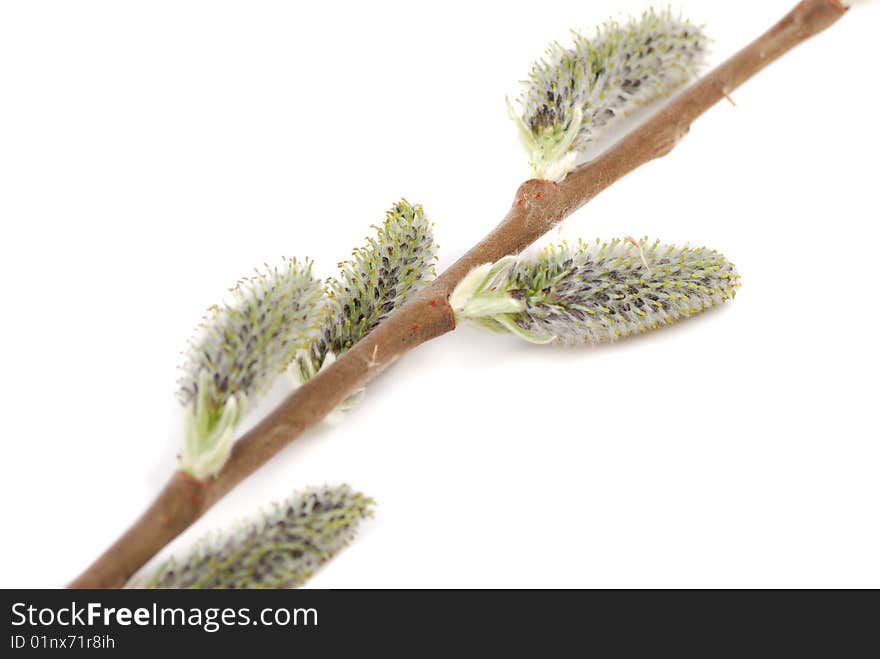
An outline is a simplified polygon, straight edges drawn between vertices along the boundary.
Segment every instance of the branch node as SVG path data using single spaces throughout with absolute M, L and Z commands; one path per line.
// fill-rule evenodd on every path
M 556 192 L 559 188 L 558 184 L 553 181 L 545 179 L 529 179 L 521 184 L 516 193 L 514 206 L 521 207 L 525 205 L 530 205 L 534 202 L 538 202 Z

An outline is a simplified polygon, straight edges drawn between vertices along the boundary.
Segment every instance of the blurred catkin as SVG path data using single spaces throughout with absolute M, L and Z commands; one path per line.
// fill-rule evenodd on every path
M 179 399 L 185 407 L 184 447 L 181 453 L 181 468 L 200 479 L 215 473 L 225 461 L 232 443 L 234 430 L 247 404 L 253 402 L 290 363 L 297 352 L 309 346 L 320 331 L 322 286 L 313 275 L 311 263 L 291 259 L 241 281 L 231 290 L 231 301 L 210 308 L 188 350 L 179 383 Z
M 228 532 L 203 539 L 191 552 L 180 560 L 172 559 L 161 565 L 151 575 L 134 579 L 129 587 L 144 588 L 227 588 L 231 589 L 256 588 L 289 588 L 302 585 L 320 565 L 329 560 L 352 540 L 362 519 L 372 516 L 374 501 L 351 489 L 346 485 L 331 487 L 311 488 L 295 495 L 268 511 Z

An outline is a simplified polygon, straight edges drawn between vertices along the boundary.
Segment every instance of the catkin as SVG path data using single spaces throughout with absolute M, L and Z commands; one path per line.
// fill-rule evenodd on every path
M 243 523 L 230 531 L 205 538 L 188 554 L 180 559 L 170 559 L 158 567 L 151 575 L 133 580 L 129 587 L 152 588 L 226 588 L 230 589 L 257 588 L 289 588 L 302 585 L 320 565 L 329 560 L 352 540 L 362 519 L 372 515 L 374 501 L 344 485 L 334 487 L 312 488 L 297 494 L 254 519 Z
M 548 246 L 536 257 L 523 256 L 504 260 L 492 268 L 485 266 L 465 278 L 451 298 L 457 317 L 477 321 L 494 329 L 504 329 L 533 342 L 587 343 L 593 344 L 628 336 L 675 322 L 734 297 L 740 278 L 733 265 L 720 253 L 706 248 L 678 247 L 643 240 L 637 243 L 618 239 L 607 243 Z
M 592 38 L 575 32 L 573 46 L 565 48 L 556 43 L 550 46 L 545 58 L 534 63 L 519 100 L 521 112 L 514 114 L 530 152 L 532 168 L 542 178 L 559 178 L 574 166 L 577 157 L 584 155 L 592 142 L 637 108 L 667 94 L 692 78 L 705 60 L 709 40 L 699 27 L 673 15 L 670 9 L 658 12 L 649 9 L 641 18 L 622 23 L 608 21 Z

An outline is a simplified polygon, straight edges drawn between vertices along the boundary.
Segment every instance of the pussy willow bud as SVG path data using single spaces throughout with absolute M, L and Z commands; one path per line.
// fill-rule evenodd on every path
M 413 205 L 402 199 L 386 213 L 386 219 L 381 227 L 375 227 L 376 235 L 367 239 L 367 243 L 353 251 L 353 259 L 341 263 L 339 277 L 327 283 L 329 301 L 321 332 L 308 351 L 297 360 L 299 379 L 304 382 L 312 377 L 319 370 L 364 337 L 395 309 L 433 277 L 437 246 L 434 241 L 431 223 L 427 219 L 421 205 Z
M 529 150 L 532 168 L 540 178 L 560 179 L 575 166 L 577 158 L 585 152 L 590 144 L 621 119 L 640 106 L 667 94 L 693 77 L 704 60 L 707 48 L 707 39 L 699 27 L 672 15 L 670 10 L 658 12 L 649 9 L 640 19 L 621 24 L 609 20 L 592 38 L 575 32 L 573 47 L 565 48 L 556 43 L 550 46 L 544 59 L 534 63 L 519 100 L 521 115 L 511 111 Z
M 532 342 L 597 343 L 631 335 L 671 323 L 734 297 L 740 278 L 732 263 L 716 251 L 700 248 L 669 246 L 644 239 L 638 243 L 618 240 L 589 246 L 581 241 L 573 248 L 565 244 L 547 247 L 537 258 L 511 257 L 476 268 L 462 280 L 449 299 L 457 318 L 476 321 L 496 330 L 505 330 Z
M 270 268 L 238 283 L 232 291 L 232 298 L 228 303 L 210 308 L 195 339 L 191 340 L 180 383 L 179 397 L 185 408 L 184 446 L 180 458 L 180 468 L 202 480 L 217 472 L 226 461 L 234 439 L 233 433 L 248 401 L 254 401 L 290 363 L 297 351 L 306 348 L 319 333 L 323 293 L 320 282 L 312 275 L 310 262 L 285 260 L 281 266 Z
M 133 580 L 128 586 L 140 588 L 231 588 L 289 588 L 302 585 L 320 565 L 329 560 L 352 540 L 362 519 L 372 515 L 373 500 L 344 486 L 313 488 L 297 494 L 255 519 L 244 523 L 229 532 L 204 538 L 184 559 L 166 561 L 150 576 Z

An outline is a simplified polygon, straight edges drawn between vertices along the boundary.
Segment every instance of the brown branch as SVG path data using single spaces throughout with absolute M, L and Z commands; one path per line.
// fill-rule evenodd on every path
M 522 184 L 508 213 L 498 226 L 445 272 L 334 363 L 288 397 L 272 413 L 237 442 L 227 463 L 215 478 L 203 484 L 179 472 L 174 475 L 152 505 L 128 531 L 69 586 L 75 588 L 109 588 L 122 586 L 132 574 L 222 497 L 308 428 L 314 425 L 353 392 L 410 349 L 456 328 L 448 297 L 458 282 L 474 267 L 523 250 L 566 217 L 630 171 L 651 160 L 666 155 L 688 131 L 691 122 L 757 72 L 796 45 L 833 24 L 846 10 L 839 0 L 804 0 L 765 34 L 678 95 L 661 110 L 596 159 L 574 170 L 561 183 L 532 179 Z

